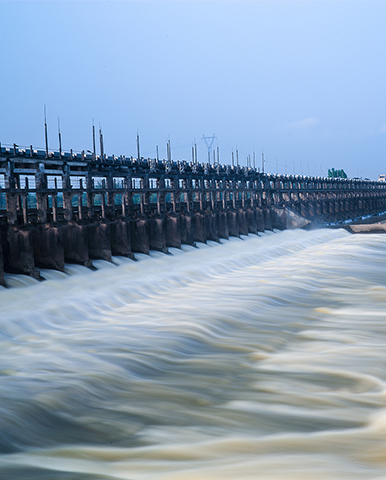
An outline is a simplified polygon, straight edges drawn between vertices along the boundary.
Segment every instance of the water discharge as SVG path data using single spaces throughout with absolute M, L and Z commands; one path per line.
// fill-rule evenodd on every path
M 18 288 L 0 289 L 0 475 L 1 479 L 86 480 L 94 479 L 161 480 L 386 479 L 386 235 L 351 235 L 341 229 L 271 233 L 194 247 L 183 247 L 182 251 L 171 249 L 172 254 L 138 255 L 139 262 L 115 257 L 116 266 L 99 261 L 96 273 L 78 266 L 67 266 L 66 275 L 46 271 L 47 281 Z M 13 276 L 6 281 L 20 286 Z

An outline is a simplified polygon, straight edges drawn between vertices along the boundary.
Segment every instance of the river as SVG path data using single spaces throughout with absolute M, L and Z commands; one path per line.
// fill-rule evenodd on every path
M 291 230 L 235 239 L 172 250 L 170 254 L 137 255 L 138 261 L 115 257 L 116 266 L 99 261 L 95 273 L 80 266 L 67 266 L 67 274 L 45 271 L 47 282 L 24 281 L 23 288 L 0 288 L 0 479 L 87 480 L 117 479 L 136 480 L 219 480 L 386 479 L 386 235 L 351 235 L 343 230 L 322 229 L 311 231 Z M 9 276 L 8 285 L 21 286 L 20 277 Z

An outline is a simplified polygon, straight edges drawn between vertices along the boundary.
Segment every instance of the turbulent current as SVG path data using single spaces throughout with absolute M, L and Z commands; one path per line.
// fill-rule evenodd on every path
M 169 251 L 173 254 L 138 255 L 138 261 L 114 257 L 115 266 L 99 260 L 95 273 L 79 266 L 67 266 L 67 274 L 45 271 L 47 281 L 18 288 L 0 288 L 0 479 L 85 480 L 117 479 L 138 480 L 219 480 L 386 479 L 386 235 L 351 235 L 343 230 L 286 231 L 252 236 Z M 7 277 L 8 286 L 19 286 L 21 277 Z

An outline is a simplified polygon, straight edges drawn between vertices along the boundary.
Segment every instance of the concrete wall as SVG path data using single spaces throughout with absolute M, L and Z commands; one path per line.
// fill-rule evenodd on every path
M 38 268 L 49 268 L 63 271 L 66 263 L 78 263 L 92 268 L 92 259 L 102 259 L 111 261 L 113 255 L 124 255 L 132 258 L 135 252 L 148 254 L 150 249 L 167 252 L 168 247 L 180 248 L 182 244 L 195 245 L 195 242 L 217 241 L 234 236 L 253 234 L 273 229 L 302 228 L 311 222 L 290 209 L 275 206 L 269 207 L 265 206 L 253 208 L 236 208 L 226 211 L 215 211 L 171 213 L 149 217 L 144 216 L 132 219 L 122 218 L 111 221 L 104 219 L 98 222 L 68 222 L 63 224 L 11 225 L 3 225 L 0 229 L 0 285 L 4 285 L 4 272 L 24 274 L 39 278 Z M 331 208 L 324 202 L 315 205 L 316 216 L 318 210 Z

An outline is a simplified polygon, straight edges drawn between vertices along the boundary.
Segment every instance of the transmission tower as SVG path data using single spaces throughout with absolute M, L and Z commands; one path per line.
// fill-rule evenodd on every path
M 210 165 L 210 159 L 212 144 L 213 146 L 214 140 L 217 138 L 214 133 L 213 136 L 209 137 L 206 137 L 204 134 L 202 138 L 203 139 L 208 149 L 208 162 Z

